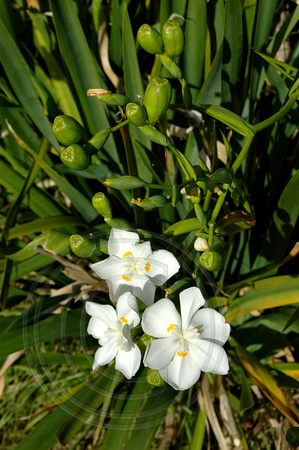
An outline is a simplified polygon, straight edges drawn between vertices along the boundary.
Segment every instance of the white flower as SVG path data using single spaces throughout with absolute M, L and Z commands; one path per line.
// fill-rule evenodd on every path
M 99 341 L 100 347 L 96 352 L 93 366 L 93 370 L 100 366 L 107 364 L 115 358 L 115 368 L 123 373 L 126 378 L 130 379 L 136 373 L 139 368 L 141 360 L 141 352 L 131 339 L 131 329 L 135 327 L 139 324 L 140 320 L 136 298 L 128 292 L 122 295 L 118 300 L 116 309 L 109 305 L 101 305 L 91 302 L 86 302 L 86 310 L 88 314 L 92 316 L 89 322 L 87 332 Z
M 172 301 L 168 299 L 162 299 L 146 309 L 143 314 L 142 325 L 144 332 L 158 339 L 150 340 L 144 358 L 144 365 L 159 371 L 161 377 L 175 389 L 184 391 L 196 383 L 200 376 L 201 371 L 226 375 L 229 369 L 227 356 L 222 346 L 228 338 L 230 331 L 230 325 L 225 322 L 225 318 L 219 313 L 209 308 L 198 309 L 206 303 L 200 291 L 197 287 L 192 287 L 183 291 L 180 295 L 181 317 L 178 313 Z
M 118 297 L 125 292 L 130 292 L 148 305 L 154 304 L 155 285 L 161 286 L 163 284 L 179 270 L 179 264 L 173 254 L 165 250 L 159 250 L 152 252 L 150 242 L 146 242 L 139 244 L 139 237 L 137 233 L 122 230 L 113 228 L 108 241 L 108 251 L 110 256 L 105 260 L 91 265 L 91 267 L 102 279 L 106 280 L 108 285 L 111 299 L 116 302 Z
M 195 250 L 202 252 L 208 250 L 210 247 L 207 240 L 205 238 L 199 237 L 195 240 L 194 245 Z

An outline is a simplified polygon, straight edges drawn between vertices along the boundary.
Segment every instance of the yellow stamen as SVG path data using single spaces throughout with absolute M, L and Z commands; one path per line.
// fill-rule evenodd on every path
M 125 323 L 128 323 L 128 320 L 124 318 L 126 317 L 121 317 L 120 319 L 123 323 L 127 324 Z
M 128 251 L 124 253 L 123 256 L 123 257 L 127 257 L 133 254 L 131 253 L 133 252 Z
M 147 273 L 150 269 L 150 265 L 151 266 L 149 262 L 147 262 L 146 265 L 146 271 Z
M 123 350 L 123 348 L 120 348 L 120 350 Z
M 131 281 L 131 278 L 126 277 L 128 276 L 123 275 L 122 278 L 126 281 Z
M 172 329 L 173 331 L 173 329 L 176 325 L 175 324 L 171 324 L 167 329 L 167 330 L 169 333 Z
M 195 327 L 195 328 L 197 331 L 199 337 L 201 334 L 201 333 L 198 327 Z
M 181 352 L 177 351 L 177 355 L 183 357 L 184 357 L 189 353 L 187 352 Z

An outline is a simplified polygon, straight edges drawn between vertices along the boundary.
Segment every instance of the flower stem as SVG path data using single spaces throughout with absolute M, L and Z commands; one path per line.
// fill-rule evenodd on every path
M 172 186 L 168 185 L 163 185 L 147 183 L 144 183 L 143 187 L 147 188 L 167 190 L 171 190 L 172 188 Z
M 111 132 L 113 132 L 129 124 L 129 120 L 128 119 L 124 121 L 119 123 L 115 126 L 111 128 Z

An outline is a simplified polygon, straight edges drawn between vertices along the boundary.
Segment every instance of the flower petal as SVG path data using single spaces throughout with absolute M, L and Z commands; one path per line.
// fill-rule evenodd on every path
M 194 315 L 191 320 L 190 325 L 198 328 L 201 334 L 200 336 L 201 338 L 212 342 L 221 346 L 226 342 L 229 336 L 230 332 L 230 325 L 227 323 L 225 323 L 225 317 L 218 312 L 210 308 L 203 308 Z
M 164 250 L 159 250 L 154 252 L 147 258 L 147 262 L 149 262 L 150 266 L 149 271 L 146 273 L 156 286 L 160 286 L 166 282 L 170 278 L 179 271 L 180 266 L 177 260 L 173 254 L 168 251 Z
M 102 261 L 95 263 L 90 266 L 93 271 L 104 280 L 110 279 L 111 277 L 116 276 L 124 275 L 126 274 L 126 270 L 124 260 L 119 258 L 115 256 L 111 256 L 106 259 Z
M 154 304 L 146 309 L 143 314 L 142 321 L 142 327 L 145 333 L 158 338 L 165 338 L 169 337 L 169 332 L 167 329 L 174 324 L 181 328 L 181 320 L 180 316 L 177 311 L 173 302 L 166 298 L 158 301 Z
M 136 297 L 131 294 L 130 292 L 126 292 L 120 296 L 117 302 L 116 311 L 118 319 L 119 319 L 128 324 L 130 328 L 136 327 L 139 324 L 140 320 L 138 308 L 137 301 Z
M 188 389 L 192 386 L 197 382 L 199 378 L 201 373 L 198 367 L 189 352 L 185 357 L 175 355 L 171 363 L 165 368 L 159 371 L 162 378 L 176 390 L 184 390 Z
M 109 362 L 113 360 L 117 353 L 118 349 L 118 347 L 115 342 L 110 340 L 109 342 L 102 347 L 101 347 L 96 351 L 93 366 L 93 370 L 94 370 L 98 367 L 109 363 Z
M 136 244 L 132 245 L 132 253 L 133 257 L 138 258 L 146 258 L 153 253 L 152 252 L 150 241 L 149 243 L 148 241 L 140 244 Z
M 218 345 L 203 339 L 197 339 L 190 343 L 189 344 L 189 352 L 200 370 L 207 372 L 225 375 L 228 373 L 229 367 L 227 355 L 223 348 Z
M 126 378 L 129 379 L 136 374 L 140 366 L 141 358 L 141 354 L 140 350 L 135 343 L 133 347 L 129 352 L 125 352 L 125 351 L 120 349 L 116 355 L 115 364 L 115 368 L 123 373 Z
M 108 325 L 104 322 L 95 317 L 91 317 L 88 324 L 87 333 L 91 335 L 95 338 L 97 339 L 101 339 L 103 337 L 104 333 L 108 328 Z
M 182 323 L 182 329 L 184 330 L 188 328 L 190 321 L 192 317 L 200 307 L 204 305 L 205 301 L 201 292 L 199 288 L 195 287 L 190 287 L 181 292 L 179 296 L 180 300 L 181 311 Z
M 148 344 L 144 358 L 144 365 L 153 369 L 159 370 L 166 367 L 171 362 L 175 355 L 178 348 L 178 344 L 173 338 L 169 337 L 170 338 L 166 338 L 154 340 L 150 340 Z
M 107 281 L 109 289 L 111 299 L 116 302 L 121 295 L 127 292 L 131 292 L 135 297 L 137 297 L 147 305 L 150 305 L 154 302 L 155 286 L 146 276 L 142 275 L 132 275 L 132 278 L 128 281 L 127 281 L 121 277 L 114 277 Z
M 124 254 L 128 252 L 128 251 L 132 252 L 132 245 L 139 243 L 139 238 L 138 234 L 134 232 L 130 232 L 120 229 L 112 228 L 108 242 L 108 251 L 109 255 L 114 255 L 120 258 L 122 258 Z
M 113 323 L 117 322 L 117 317 L 115 309 L 112 306 L 108 305 L 100 305 L 93 302 L 86 302 L 85 304 L 86 312 L 90 315 L 97 318 L 98 319 L 109 327 L 111 323 Z

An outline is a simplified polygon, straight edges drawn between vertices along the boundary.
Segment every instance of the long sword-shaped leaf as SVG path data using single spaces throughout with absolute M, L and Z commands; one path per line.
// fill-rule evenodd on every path
M 2 21 L 0 19 L 0 56 L 4 69 L 19 100 L 25 110 L 36 126 L 40 131 L 59 152 L 59 146 L 54 136 L 49 122 L 45 114 L 32 80 L 28 67 L 24 58 Z

